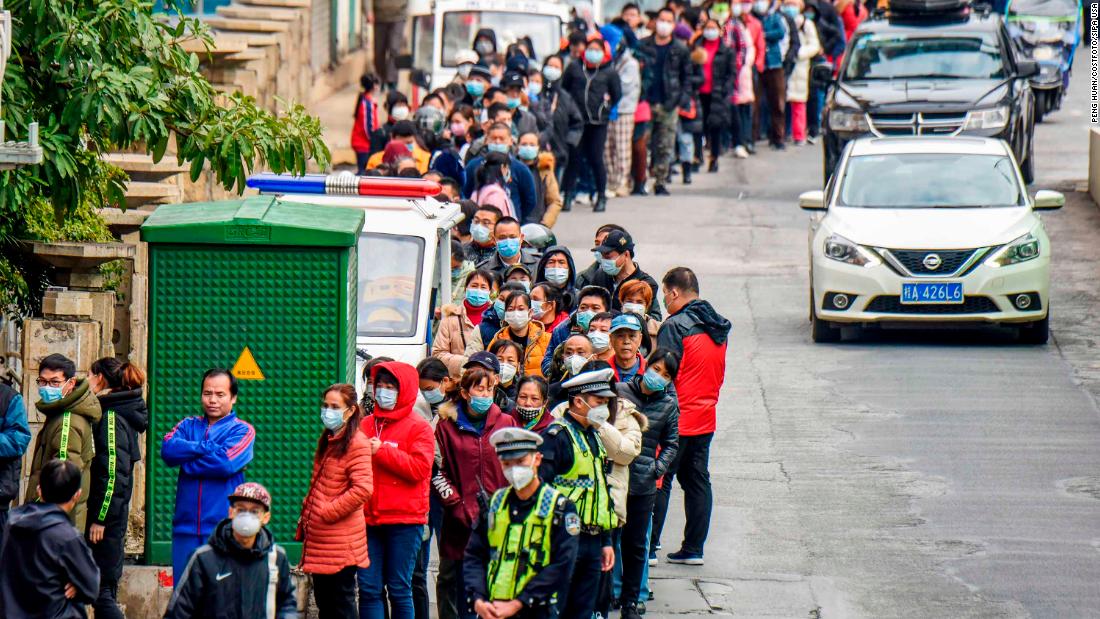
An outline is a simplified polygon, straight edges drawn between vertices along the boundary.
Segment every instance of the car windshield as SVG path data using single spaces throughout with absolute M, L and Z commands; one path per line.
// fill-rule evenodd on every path
M 425 243 L 421 237 L 371 233 L 361 235 L 358 247 L 358 335 L 363 336 L 411 336 L 416 334 Z
M 919 78 L 995 79 L 1004 77 L 1005 70 L 997 40 L 994 34 L 969 34 L 962 36 L 939 35 L 934 37 L 901 35 L 894 33 L 866 33 L 858 38 L 852 47 L 844 77 L 849 80 L 878 80 Z
M 838 206 L 874 208 L 963 208 L 1020 206 L 1023 202 L 1023 195 L 1011 158 L 1001 155 L 949 154 L 892 154 L 883 155 L 853 156 L 848 161 L 837 201 Z
M 1075 17 L 1079 14 L 1079 6 L 1077 0 L 1011 0 L 1008 6 L 1010 14 L 1052 17 L 1056 16 Z
M 498 51 L 502 52 L 520 37 L 529 36 L 534 47 L 533 52 L 540 60 L 558 51 L 561 35 L 561 21 L 559 17 L 552 15 L 496 11 L 458 11 L 444 13 L 442 36 L 443 40 L 442 63 L 445 67 L 455 67 L 454 57 L 459 50 L 472 49 L 473 41 L 478 29 L 492 29 L 496 34 Z

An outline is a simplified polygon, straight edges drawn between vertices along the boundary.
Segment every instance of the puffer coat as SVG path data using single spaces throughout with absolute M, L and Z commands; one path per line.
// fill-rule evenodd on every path
M 648 427 L 643 431 L 641 452 L 631 465 L 630 494 L 641 496 L 656 494 L 656 481 L 666 473 L 678 450 L 679 433 L 678 429 L 679 413 L 678 401 L 674 389 L 671 384 L 667 390 L 647 395 L 641 389 L 642 376 L 636 376 L 629 381 L 618 383 L 617 388 L 621 400 L 631 401 L 648 420 Z
M 332 443 L 337 437 L 332 438 L 324 454 L 315 461 L 309 490 L 304 500 L 296 539 L 303 542 L 300 567 L 304 572 L 318 574 L 334 574 L 349 566 L 369 567 L 366 531 L 363 519 L 363 510 L 373 491 L 373 477 L 369 440 L 359 428 L 346 425 L 343 431 L 354 431 L 347 449 L 342 456 L 333 455 Z

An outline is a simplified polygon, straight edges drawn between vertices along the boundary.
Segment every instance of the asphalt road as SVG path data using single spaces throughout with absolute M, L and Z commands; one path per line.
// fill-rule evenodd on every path
M 990 331 L 886 332 L 861 341 L 819 346 L 810 341 L 808 319 L 807 216 L 796 207 L 797 193 L 819 186 L 821 154 L 816 145 L 760 154 L 743 162 L 723 157 L 719 174 L 699 174 L 691 187 L 674 184 L 672 199 L 639 198 L 612 200 L 605 215 L 591 214 L 583 205 L 561 218 L 557 234 L 581 256 L 586 256 L 596 225 L 612 220 L 634 233 L 640 265 L 658 279 L 669 266 L 688 265 L 700 275 L 702 292 L 734 325 L 711 463 L 716 502 L 704 568 L 661 564 L 652 571 L 657 599 L 649 605 L 649 617 L 716 615 L 764 617 L 1100 617 L 1100 359 L 1100 293 L 1096 284 L 1100 254 L 1100 210 L 1076 189 L 1087 175 L 1087 58 L 1082 55 L 1067 103 L 1037 129 L 1037 188 L 1059 189 L 1067 194 L 1066 209 L 1043 216 L 1055 246 L 1052 343 L 1042 347 L 1018 346 L 1010 335 Z M 675 491 L 662 553 L 678 549 L 683 516 L 680 489 Z

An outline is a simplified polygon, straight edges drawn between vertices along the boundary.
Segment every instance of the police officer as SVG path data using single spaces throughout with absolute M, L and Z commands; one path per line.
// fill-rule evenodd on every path
M 601 571 L 609 571 L 614 564 L 611 530 L 616 522 L 607 477 L 610 464 L 596 430 L 609 420 L 609 400 L 617 395 L 610 387 L 615 374 L 610 368 L 592 369 L 590 361 L 576 377 L 561 383 L 569 398 L 563 416 L 544 431 L 544 442 L 540 449 L 544 460 L 539 472 L 544 482 L 551 483 L 575 503 L 581 524 L 577 557 L 563 616 L 570 618 L 591 617 L 597 602 Z
M 463 572 L 468 601 L 479 617 L 494 619 L 512 617 L 545 619 L 558 617 L 561 611 L 559 593 L 566 591 L 576 556 L 581 525 L 574 503 L 552 485 L 540 482 L 538 471 L 542 458 L 537 448 L 544 441 L 537 433 L 509 426 L 491 434 L 490 443 L 495 449 L 510 485 L 495 492 L 487 510 L 483 510 L 465 551 Z

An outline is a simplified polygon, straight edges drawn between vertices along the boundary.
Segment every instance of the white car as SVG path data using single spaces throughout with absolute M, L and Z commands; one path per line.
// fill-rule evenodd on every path
M 1036 211 L 1057 209 L 1064 205 L 1063 194 L 1044 190 L 1030 197 L 1011 148 L 1002 140 L 972 137 L 862 138 L 849 143 L 827 188 L 800 194 L 801 209 L 824 212 L 811 220 L 811 332 L 815 342 L 838 341 L 843 327 L 882 323 L 1008 323 L 1018 326 L 1022 341 L 1041 345 L 1048 340 L 1051 243 Z

